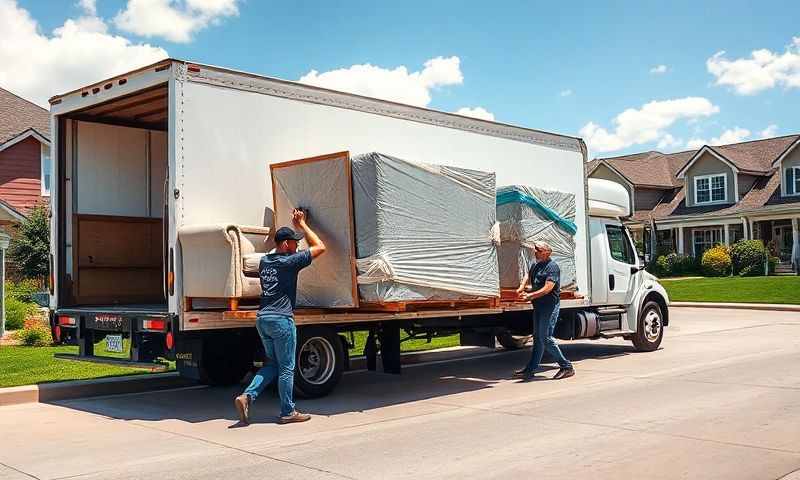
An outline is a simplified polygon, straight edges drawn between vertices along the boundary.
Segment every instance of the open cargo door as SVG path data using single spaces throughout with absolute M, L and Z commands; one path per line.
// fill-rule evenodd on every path
M 275 228 L 291 225 L 291 215 L 294 208 L 302 208 L 309 212 L 309 224 L 328 247 L 326 253 L 314 260 L 309 267 L 301 271 L 298 281 L 297 306 L 302 307 L 333 308 L 358 308 L 358 295 L 357 291 L 351 169 L 349 151 L 269 165 L 271 171 Z

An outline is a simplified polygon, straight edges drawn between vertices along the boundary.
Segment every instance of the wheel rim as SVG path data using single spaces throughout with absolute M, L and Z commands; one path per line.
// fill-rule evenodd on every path
M 328 381 L 333 374 L 335 365 L 335 351 L 332 344 L 326 339 L 322 337 L 312 337 L 305 341 L 300 350 L 298 362 L 298 368 L 300 374 L 306 382 L 315 385 L 321 385 Z
M 644 319 L 644 334 L 647 341 L 652 343 L 657 341 L 661 333 L 662 325 L 660 315 L 656 309 L 651 309 L 646 312 Z

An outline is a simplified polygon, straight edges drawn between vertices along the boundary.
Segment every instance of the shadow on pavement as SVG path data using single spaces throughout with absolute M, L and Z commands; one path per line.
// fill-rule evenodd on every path
M 296 399 L 299 410 L 317 415 L 331 415 L 363 411 L 490 388 L 498 382 L 510 380 L 514 371 L 526 363 L 530 354 L 530 347 L 523 350 L 462 360 L 406 367 L 401 375 L 393 375 L 376 372 L 359 371 L 344 375 L 340 383 L 331 395 L 317 399 Z M 244 384 L 230 387 L 206 387 L 105 397 L 59 401 L 53 403 L 60 406 L 123 420 L 137 420 L 156 421 L 172 419 L 193 423 L 221 420 L 238 421 L 232 400 L 244 389 Z M 590 342 L 569 342 L 561 347 L 580 373 L 581 360 L 621 356 L 635 352 L 630 345 L 613 345 Z M 253 406 L 251 413 L 253 423 L 273 423 L 279 408 L 275 387 L 265 391 Z M 557 368 L 546 354 L 539 375 L 541 381 L 548 380 Z

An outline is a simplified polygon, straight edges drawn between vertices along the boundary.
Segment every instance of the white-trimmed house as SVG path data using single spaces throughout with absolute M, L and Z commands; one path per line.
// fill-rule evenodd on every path
M 740 239 L 760 239 L 773 246 L 781 261 L 780 270 L 797 272 L 800 253 L 800 135 L 787 136 L 720 146 L 704 146 L 698 150 L 668 154 L 653 152 L 593 160 L 587 166 L 588 176 L 616 180 L 631 191 L 634 213 L 627 223 L 641 242 L 652 218 L 656 224 L 659 247 L 697 257 L 712 245 L 719 243 L 731 244 Z

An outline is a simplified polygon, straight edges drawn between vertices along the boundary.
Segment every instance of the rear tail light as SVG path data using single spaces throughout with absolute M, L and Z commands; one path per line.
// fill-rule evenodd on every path
M 168 350 L 172 350 L 174 346 L 174 337 L 172 332 L 168 332 L 165 337 L 165 343 L 166 347 Z
M 59 316 L 58 319 L 58 325 L 63 326 L 75 326 L 76 324 L 76 320 L 74 317 L 64 316 Z
M 54 258 L 52 254 L 50 254 L 49 259 L 49 289 L 50 295 L 54 295 Z
M 54 339 L 56 343 L 60 343 L 61 339 L 61 329 L 59 325 L 56 325 L 53 330 L 54 332 Z
M 146 319 L 142 321 L 142 329 L 146 330 L 165 331 L 167 326 L 166 320 L 160 319 Z

